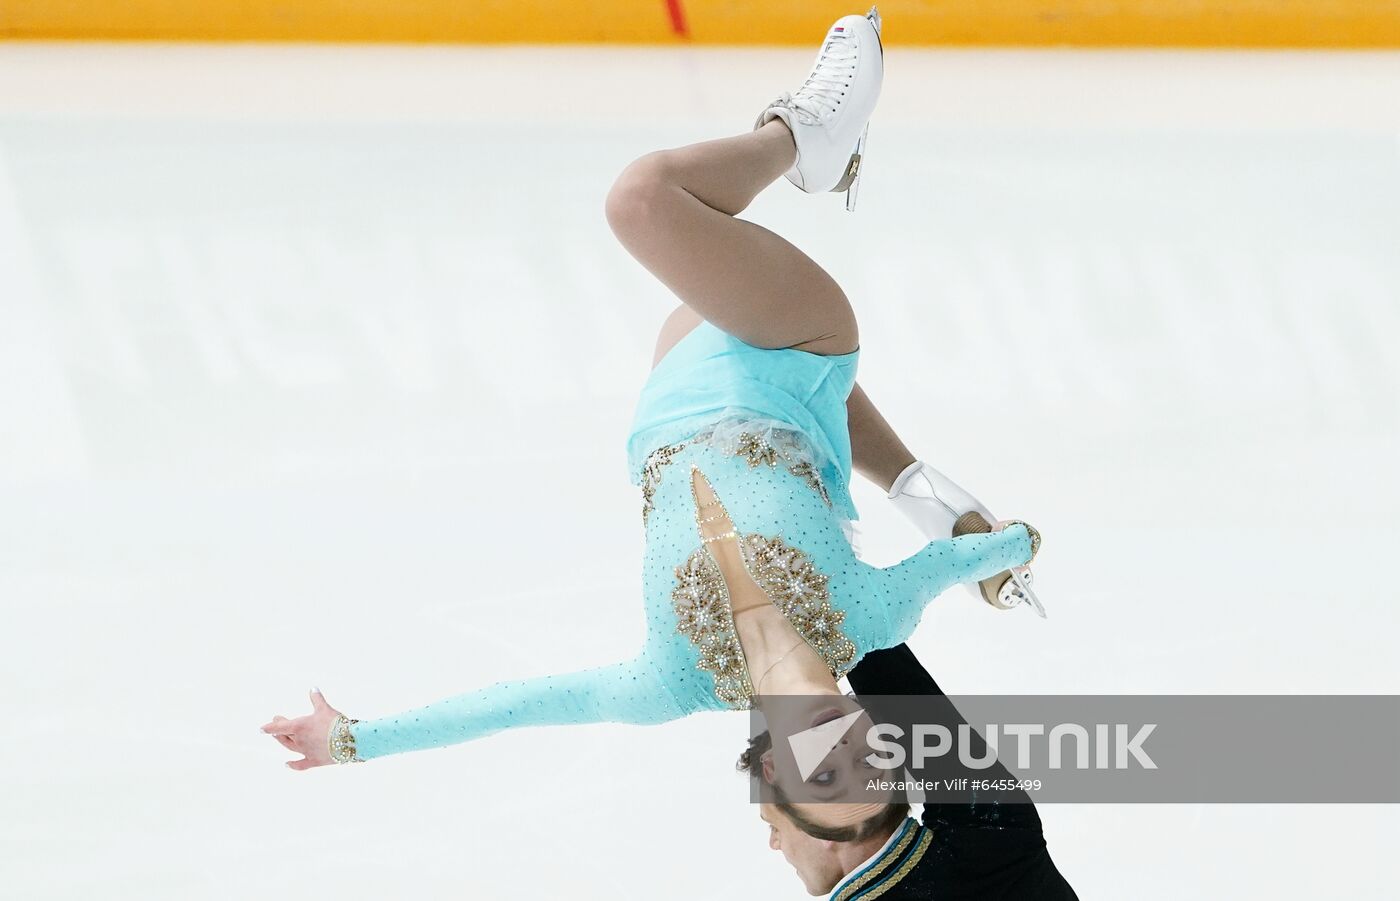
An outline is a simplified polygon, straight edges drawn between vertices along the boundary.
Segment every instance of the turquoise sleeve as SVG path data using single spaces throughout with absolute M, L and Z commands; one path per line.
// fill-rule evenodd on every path
M 350 726 L 358 759 L 366 760 L 391 754 L 435 748 L 465 742 L 511 728 L 605 722 L 655 724 L 684 716 L 685 712 L 667 690 L 651 660 L 644 655 L 629 661 L 570 673 L 497 683 L 390 716 L 363 720 Z
M 979 581 L 1011 568 L 1029 563 L 1032 555 L 1030 534 L 1024 524 L 1013 524 L 997 531 L 932 541 L 911 556 L 890 567 L 868 567 L 867 575 L 877 597 L 882 598 L 889 620 L 890 635 L 884 646 L 889 647 L 905 642 L 915 629 L 927 604 L 935 597 L 955 584 Z

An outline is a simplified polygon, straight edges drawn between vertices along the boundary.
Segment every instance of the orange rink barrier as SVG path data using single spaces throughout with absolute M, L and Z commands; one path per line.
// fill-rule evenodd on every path
M 0 0 L 0 37 L 14 39 L 106 39 L 480 43 L 586 43 L 811 44 L 838 15 L 866 10 L 861 3 L 808 0 L 741 2 L 734 0 L 291 0 Z M 887 0 L 880 5 L 887 43 L 909 45 L 1077 45 L 1081 46 L 1400 47 L 1400 0 Z

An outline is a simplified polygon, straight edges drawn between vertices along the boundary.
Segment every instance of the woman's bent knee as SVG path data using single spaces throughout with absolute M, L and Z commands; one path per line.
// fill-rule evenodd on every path
M 630 236 L 644 232 L 655 223 L 657 211 L 673 197 L 676 185 L 667 151 L 656 151 L 642 156 L 628 165 L 618 176 L 606 197 L 605 212 L 608 223 L 618 237 L 624 241 Z

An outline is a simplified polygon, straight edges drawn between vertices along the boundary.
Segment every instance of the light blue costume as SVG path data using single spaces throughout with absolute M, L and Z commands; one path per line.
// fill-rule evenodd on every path
M 750 707 L 753 690 L 730 614 L 723 576 L 701 540 L 691 482 L 692 465 L 702 471 L 734 524 L 748 573 L 839 678 L 870 650 L 895 647 L 911 636 L 928 601 L 956 583 L 979 580 L 1031 560 L 1030 532 L 1019 523 L 991 533 L 934 541 L 891 568 L 873 567 L 856 558 L 845 529 L 857 515 L 848 490 L 852 463 L 845 405 L 854 381 L 859 352 L 826 357 L 795 349 L 758 349 L 704 322 L 674 346 L 653 371 L 642 393 L 627 446 L 632 481 L 642 487 L 646 542 L 643 577 L 647 629 L 644 646 L 633 659 L 577 672 L 502 682 L 401 713 L 352 724 L 357 760 L 460 743 L 512 727 L 611 722 L 655 725 L 699 711 Z

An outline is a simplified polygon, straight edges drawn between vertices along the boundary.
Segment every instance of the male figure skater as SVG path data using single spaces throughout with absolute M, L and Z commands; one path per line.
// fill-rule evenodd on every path
M 808 824 L 788 805 L 761 803 L 760 816 L 770 827 L 769 847 L 782 852 L 812 896 L 830 893 L 831 901 L 927 899 L 1026 899 L 1030 901 L 1077 901 L 1077 895 L 1057 869 L 1048 852 L 1037 810 L 1023 792 L 1014 802 L 925 803 L 919 820 L 908 815 L 908 805 L 898 805 L 905 816 L 877 816 L 841 835 Z M 943 695 L 942 691 L 906 645 L 869 653 L 848 676 L 855 695 Z M 740 762 L 753 778 L 764 778 L 753 747 Z M 988 779 L 1012 778 L 999 762 L 985 773 Z

